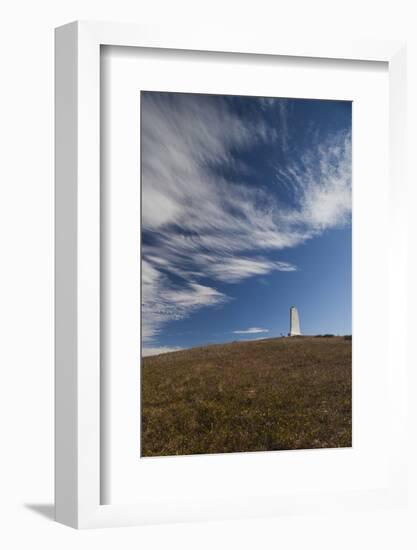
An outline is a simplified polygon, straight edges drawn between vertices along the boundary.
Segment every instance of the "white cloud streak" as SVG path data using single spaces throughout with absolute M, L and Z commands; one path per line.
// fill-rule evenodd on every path
M 257 327 L 252 327 L 247 329 L 241 330 L 236 330 L 232 332 L 235 334 L 250 334 L 265 333 L 269 332 L 269 329 L 265 329 Z
M 142 356 L 145 357 L 153 356 L 168 353 L 182 350 L 184 348 L 178 347 L 174 347 L 162 346 L 160 347 L 144 347 L 142 350 Z
M 348 221 L 351 207 L 351 157 L 350 134 L 342 133 L 317 142 L 286 167 L 277 167 L 275 185 L 291 193 L 293 199 L 291 207 L 278 201 L 262 180 L 255 186 L 223 178 L 219 169 L 229 168 L 233 173 L 244 173 L 247 168 L 241 161 L 237 161 L 233 151 L 244 152 L 261 143 L 276 143 L 284 152 L 288 147 L 290 129 L 286 103 L 280 106 L 277 129 L 271 128 L 261 117 L 245 120 L 232 113 L 226 101 L 219 97 L 165 94 L 142 94 L 142 226 L 148 238 L 142 246 L 142 337 L 144 342 L 154 342 L 165 322 L 186 317 L 200 308 L 221 306 L 229 300 L 228 296 L 207 284 L 207 279 L 224 283 L 237 283 L 249 277 L 264 276 L 274 271 L 292 272 L 297 267 L 285 261 L 271 259 L 271 251 L 280 251 L 298 245 L 329 228 L 343 225 Z M 264 114 L 271 104 L 271 100 L 264 103 Z

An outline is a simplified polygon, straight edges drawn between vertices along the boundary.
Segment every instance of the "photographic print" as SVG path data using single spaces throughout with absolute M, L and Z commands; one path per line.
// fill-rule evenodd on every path
M 352 445 L 351 210 L 352 138 L 352 104 L 348 101 L 259 97 L 141 91 L 141 107 L 141 457 L 348 447 Z

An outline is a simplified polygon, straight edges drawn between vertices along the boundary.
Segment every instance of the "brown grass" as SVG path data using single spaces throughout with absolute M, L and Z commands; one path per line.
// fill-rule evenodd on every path
M 351 341 L 342 337 L 295 337 L 207 346 L 145 358 L 142 367 L 142 456 L 178 455 L 251 451 L 345 447 L 351 447 Z

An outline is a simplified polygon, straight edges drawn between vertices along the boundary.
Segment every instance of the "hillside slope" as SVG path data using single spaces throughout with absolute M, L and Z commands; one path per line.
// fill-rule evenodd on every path
M 302 337 L 298 338 L 282 338 L 208 346 L 144 358 L 142 368 L 142 456 L 150 456 L 335 447 L 351 447 L 351 341 L 340 337 Z

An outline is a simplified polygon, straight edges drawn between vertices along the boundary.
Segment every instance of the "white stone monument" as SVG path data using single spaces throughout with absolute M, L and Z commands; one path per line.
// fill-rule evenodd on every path
M 300 336 L 301 334 L 300 329 L 300 325 L 298 312 L 296 307 L 292 306 L 290 309 L 290 329 L 289 336 Z

